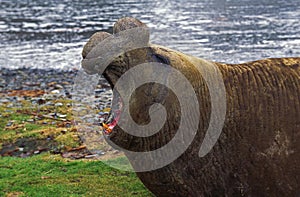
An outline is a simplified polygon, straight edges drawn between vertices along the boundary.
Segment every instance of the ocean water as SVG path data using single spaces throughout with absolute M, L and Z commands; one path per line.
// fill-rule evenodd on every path
M 111 27 L 117 19 L 126 16 L 136 17 L 148 25 L 151 29 L 151 43 L 160 44 L 195 56 L 220 62 L 237 63 L 271 57 L 283 57 L 300 56 L 300 0 L 294 0 L 178 0 L 170 1 L 148 0 L 97 0 L 83 1 L 77 0 L 0 0 L 0 67 L 15 68 L 25 67 L 30 68 L 37 68 L 72 69 L 80 67 L 81 51 L 84 44 L 92 34 L 98 31 L 105 31 L 112 32 Z

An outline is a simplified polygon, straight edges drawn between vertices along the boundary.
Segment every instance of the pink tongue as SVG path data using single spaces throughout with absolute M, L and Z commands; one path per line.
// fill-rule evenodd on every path
M 110 129 L 113 129 L 117 124 L 117 120 L 115 119 L 110 123 L 108 125 Z

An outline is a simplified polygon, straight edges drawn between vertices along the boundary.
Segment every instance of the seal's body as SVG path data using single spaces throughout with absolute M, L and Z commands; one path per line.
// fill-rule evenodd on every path
M 296 196 L 300 194 L 300 64 L 300 58 L 278 58 L 255 61 L 242 64 L 227 64 L 205 61 L 161 46 L 149 44 L 147 47 L 126 52 L 119 57 L 109 65 L 103 74 L 113 87 L 121 75 L 129 69 L 139 64 L 147 62 L 158 62 L 169 65 L 178 70 L 189 80 L 193 87 L 200 103 L 199 108 L 201 116 L 197 133 L 189 148 L 178 158 L 168 165 L 159 169 L 147 172 L 137 172 L 139 177 L 149 190 L 158 196 Z M 147 138 L 135 137 L 130 135 L 116 125 L 108 139 L 125 149 L 133 151 L 148 151 L 157 149 L 164 145 L 173 138 L 178 128 L 181 114 L 180 106 L 174 93 L 158 84 L 147 84 L 137 89 L 130 102 L 131 114 L 133 119 L 140 124 L 147 124 L 149 120 L 148 110 L 151 105 L 158 102 L 165 106 L 167 110 L 167 122 L 157 134 Z M 226 93 L 226 116 L 221 135 L 211 151 L 205 157 L 199 157 L 198 153 L 208 127 L 211 113 L 211 104 L 209 90 L 205 81 L 193 63 L 194 60 L 202 62 L 200 66 L 209 66 L 213 63 L 220 70 L 224 82 Z M 133 164 L 135 159 L 132 155 L 126 155 Z M 115 26 L 124 23 L 125 18 L 117 22 Z

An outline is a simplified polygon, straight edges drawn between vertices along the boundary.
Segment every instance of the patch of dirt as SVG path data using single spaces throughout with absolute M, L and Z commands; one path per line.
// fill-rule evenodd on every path
M 8 193 L 4 196 L 7 197 L 18 197 L 24 195 L 24 193 L 22 192 L 12 192 Z
M 2 148 L 0 151 L 0 155 L 3 156 L 7 156 L 26 157 L 31 156 L 35 154 L 39 154 L 43 152 L 50 151 L 58 151 L 57 148 L 59 146 L 58 143 L 53 140 L 48 138 L 44 139 L 26 138 L 18 138 L 14 143 L 10 143 L 2 144 Z

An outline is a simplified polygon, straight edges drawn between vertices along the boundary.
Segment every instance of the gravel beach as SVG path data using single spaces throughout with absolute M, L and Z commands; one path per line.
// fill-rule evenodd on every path
M 50 100 L 56 98 L 68 99 L 72 99 L 72 90 L 74 83 L 78 70 L 65 71 L 61 70 L 28 69 L 16 69 L 12 70 L 4 68 L 0 69 L 0 103 L 14 102 L 22 100 L 33 100 L 42 102 L 46 99 Z M 109 85 L 106 80 L 100 77 L 98 85 L 94 89 L 94 106 L 102 110 L 106 108 L 110 108 L 112 96 L 112 92 Z
M 61 130 L 62 135 L 72 127 L 76 127 L 81 146 L 66 149 L 50 148 L 49 147 L 57 146 L 57 142 L 54 139 L 52 144 L 48 142 L 53 138 L 47 136 L 44 140 L 38 139 L 19 139 L 13 143 L 7 143 L 2 139 L 0 139 L 0 144 L 2 144 L 2 150 L 0 147 L 0 154 L 3 156 L 19 156 L 24 157 L 39 153 L 43 151 L 50 151 L 58 153 L 64 157 L 77 159 L 80 158 L 92 159 L 90 158 L 110 157 L 106 155 L 117 155 L 120 153 L 107 145 L 102 136 L 101 128 L 98 124 L 105 119 L 109 112 L 112 98 L 112 92 L 107 82 L 100 77 L 98 85 L 95 87 L 91 102 L 88 107 L 81 103 L 73 102 L 72 97 L 72 90 L 78 70 L 71 70 L 67 71 L 59 70 L 27 69 L 15 69 L 13 70 L 2 68 L 0 72 L 0 106 L 5 106 L 7 112 L 11 108 L 23 110 L 24 102 L 30 103 L 30 108 L 37 108 L 48 107 L 56 110 L 44 112 L 38 116 L 34 116 L 24 121 L 30 123 L 40 125 L 54 125 Z M 71 109 L 65 114 L 58 112 L 60 107 L 66 107 Z M 14 120 L 5 122 L 7 128 L 14 128 Z M 71 101 L 68 103 L 63 103 L 64 100 Z M 43 121 L 43 119 L 50 119 L 51 121 Z M 0 118 L 4 115 L 0 113 Z M 15 151 L 16 149 L 22 151 Z
M 15 96 L 22 95 L 17 93 L 17 91 L 35 91 L 40 90 L 46 93 L 50 93 L 57 94 L 61 97 L 71 98 L 71 93 L 73 84 L 78 70 L 67 71 L 57 70 L 31 69 L 16 69 L 12 70 L 4 68 L 0 69 L 0 92 L 1 96 L 0 103 L 7 101 L 3 99 L 8 99 L 9 101 L 13 101 L 16 99 Z M 95 94 L 106 92 L 110 89 L 108 84 L 105 80 L 100 78 L 99 83 L 95 90 Z M 16 93 L 12 94 L 13 90 Z M 53 91 L 58 90 L 60 91 Z

